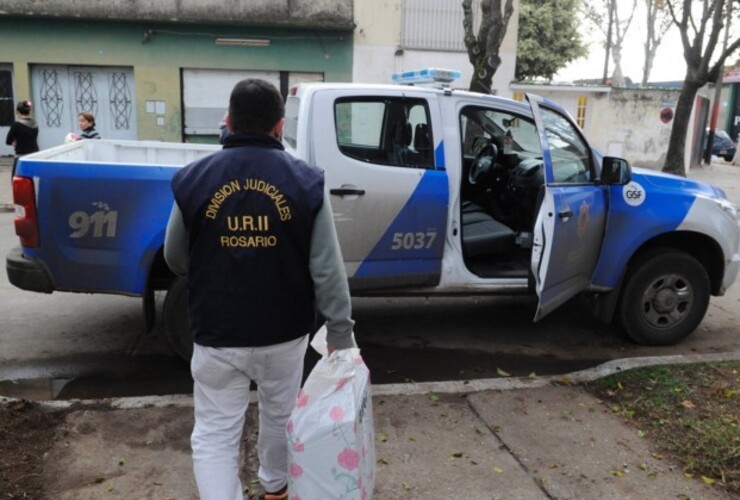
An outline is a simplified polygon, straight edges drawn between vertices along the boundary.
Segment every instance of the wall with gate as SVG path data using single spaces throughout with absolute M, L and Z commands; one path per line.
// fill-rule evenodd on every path
M 181 141 L 186 139 L 182 70 L 277 72 L 281 74 L 313 73 L 332 81 L 350 81 L 352 73 L 352 32 L 347 29 L 270 28 L 228 24 L 171 23 L 136 21 L 131 22 L 32 17 L 10 17 L 0 14 L 0 67 L 4 64 L 12 69 L 14 100 L 33 96 L 36 101 L 45 98 L 45 111 L 36 105 L 33 116 L 41 122 L 44 146 L 58 144 L 67 132 L 77 130 L 76 124 L 69 119 L 81 108 L 96 105 L 100 119 L 99 126 L 104 137 L 121 137 L 150 140 Z M 211 106 L 220 107 L 229 100 L 225 88 L 210 89 Z

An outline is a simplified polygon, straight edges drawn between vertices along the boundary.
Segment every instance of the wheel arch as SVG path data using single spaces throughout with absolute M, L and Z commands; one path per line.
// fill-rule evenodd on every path
M 152 290 L 167 290 L 176 277 L 167 264 L 164 257 L 164 247 L 160 246 L 156 252 L 149 267 L 147 286 Z
M 617 306 L 621 297 L 624 280 L 641 256 L 653 249 L 661 247 L 684 251 L 699 261 L 706 270 L 710 281 L 710 290 L 712 295 L 718 295 L 721 288 L 724 269 L 724 257 L 721 247 L 713 238 L 701 233 L 690 231 L 675 231 L 668 233 L 664 233 L 646 241 L 634 251 L 629 259 L 617 286 L 609 292 L 600 294 L 594 308 L 594 314 L 602 323 L 609 323 L 613 321 Z
M 720 293 L 724 271 L 724 257 L 721 246 L 712 238 L 702 233 L 690 231 L 673 231 L 675 232 L 661 234 L 647 241 L 635 251 L 629 260 L 625 271 L 625 275 L 629 272 L 631 265 L 647 251 L 659 247 L 664 247 L 686 252 L 700 262 L 707 272 L 710 282 L 710 289 L 713 296 Z

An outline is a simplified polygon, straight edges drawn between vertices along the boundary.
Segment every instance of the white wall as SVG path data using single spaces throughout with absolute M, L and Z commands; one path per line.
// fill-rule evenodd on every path
M 673 121 L 665 123 L 661 120 L 661 109 L 670 108 L 674 113 L 680 90 L 640 89 L 627 89 L 604 87 L 581 87 L 514 84 L 512 89 L 524 92 L 531 92 L 553 100 L 565 108 L 572 116 L 576 117 L 577 97 L 586 94 L 588 101 L 585 123 L 583 130 L 590 144 L 598 149 L 602 154 L 623 157 L 636 166 L 659 169 L 663 166 L 668 147 Z M 687 144 L 687 169 L 691 145 Z M 693 114 L 688 131 L 692 130 Z M 687 143 L 692 139 L 690 132 Z
M 632 164 L 645 167 L 662 168 L 667 150 L 674 120 L 667 123 L 661 122 L 661 109 L 670 108 L 675 112 L 679 91 L 665 90 L 614 89 L 605 97 L 593 99 L 593 112 L 596 118 L 592 122 L 592 126 L 589 131 L 589 139 L 606 153 L 613 153 L 609 149 L 621 148 L 621 156 L 625 158 Z

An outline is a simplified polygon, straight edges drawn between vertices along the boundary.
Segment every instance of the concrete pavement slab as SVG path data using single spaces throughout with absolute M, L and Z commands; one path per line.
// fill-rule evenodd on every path
M 373 398 L 376 436 L 377 476 L 374 498 L 379 499 L 448 499 L 461 498 L 534 500 L 548 498 L 539 486 L 504 447 L 484 421 L 478 417 L 469 404 L 466 395 L 456 394 L 379 397 Z
M 493 430 L 504 446 L 529 474 L 547 493 L 547 498 L 572 499 L 656 500 L 677 498 L 726 499 L 733 498 L 725 492 L 684 476 L 680 467 L 660 455 L 642 432 L 625 424 L 602 403 L 579 387 L 551 385 L 543 388 L 512 391 L 490 391 L 471 394 L 468 398 L 482 420 Z

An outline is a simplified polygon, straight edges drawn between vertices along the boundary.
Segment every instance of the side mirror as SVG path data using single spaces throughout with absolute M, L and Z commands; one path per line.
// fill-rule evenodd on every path
M 604 185 L 625 185 L 631 181 L 631 168 L 629 164 L 625 159 L 607 156 L 602 159 L 602 164 L 601 179 Z

